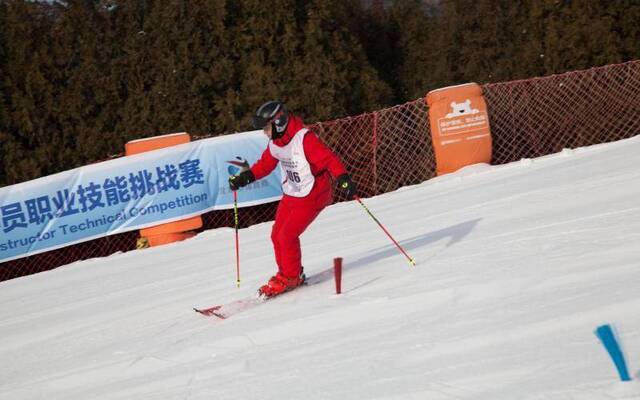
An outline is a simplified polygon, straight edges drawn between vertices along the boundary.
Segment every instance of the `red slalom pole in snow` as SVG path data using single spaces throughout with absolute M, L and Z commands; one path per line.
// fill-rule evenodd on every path
M 341 294 L 341 289 L 342 267 L 342 260 L 344 260 L 340 257 L 336 257 L 338 258 L 334 258 L 334 276 L 335 280 L 336 294 Z
M 415 266 L 416 264 L 415 262 L 398 243 L 391 235 L 387 230 L 378 220 L 371 212 L 362 201 L 359 196 L 353 196 L 360 204 L 369 215 L 380 227 L 402 253 L 408 260 L 410 266 Z
M 237 193 L 237 189 L 233 191 L 234 197 L 234 211 L 235 233 L 235 237 L 236 259 L 237 279 L 236 283 L 238 288 L 240 285 L 240 268 L 239 245 L 239 238 L 238 227 L 239 225 L 237 199 L 238 197 Z

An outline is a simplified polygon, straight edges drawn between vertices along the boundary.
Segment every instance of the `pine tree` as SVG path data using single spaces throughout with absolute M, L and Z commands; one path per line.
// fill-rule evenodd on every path
M 640 24 L 637 23 L 640 21 L 640 1 L 636 0 L 619 0 L 615 2 L 610 2 L 607 11 L 617 23 L 614 28 L 614 30 L 620 39 L 620 51 L 623 61 L 627 61 L 640 59 L 640 42 L 638 39 L 640 36 Z
M 320 0 L 227 1 L 223 0 L 70 0 L 48 1 L 0 0 L 0 185 L 19 182 L 91 162 L 122 151 L 126 140 L 179 131 L 213 135 L 249 129 L 250 114 L 266 100 L 281 99 L 310 123 L 373 110 L 424 96 L 431 89 L 473 81 L 480 83 L 503 81 L 557 73 L 640 58 L 638 0 L 514 1 L 500 0 L 404 0 L 400 1 Z
M 51 58 L 47 52 L 51 42 L 47 34 L 50 30 L 50 22 L 49 13 L 51 6 L 14 0 L 0 3 L 1 36 L 0 51 L 3 55 L 1 63 L 2 67 L 0 103 L 0 131 L 3 135 L 2 148 L 3 180 L 0 184 L 10 184 L 35 178 L 49 171 L 55 162 L 49 141 L 52 98 L 52 88 L 45 76 L 50 69 Z
M 231 65 L 228 59 L 223 23 L 224 15 L 224 7 L 217 2 L 201 1 L 187 3 L 175 1 L 156 3 L 148 14 L 148 24 L 144 34 L 150 66 L 147 96 L 150 102 L 151 118 L 154 122 L 156 131 L 165 132 L 183 130 L 198 134 L 210 133 L 215 127 L 215 101 L 225 95 L 229 80 Z
M 106 36 L 108 29 L 108 12 L 102 8 L 98 2 L 82 0 L 70 0 L 60 7 L 51 35 L 53 44 L 51 52 L 56 64 L 50 73 L 49 81 L 54 83 L 56 100 L 53 110 L 54 119 L 61 128 L 57 133 L 56 139 L 59 155 L 57 170 L 80 165 L 102 158 L 115 150 L 114 142 L 116 138 L 113 132 L 118 101 L 111 79 L 109 65 L 111 53 Z
M 397 45 L 399 41 L 399 26 L 393 19 L 393 14 L 385 4 L 384 0 L 372 0 L 369 6 L 364 6 L 361 1 L 345 3 L 350 9 L 350 15 L 347 22 L 348 29 L 357 36 L 358 41 L 364 50 L 368 61 L 377 72 L 380 78 L 390 86 L 394 93 L 393 104 L 403 101 L 407 97 L 398 95 L 401 90 L 396 67 L 402 63 L 401 47 Z M 406 8 L 415 1 L 397 1 L 396 4 Z M 420 14 L 420 6 L 411 12 L 409 16 Z M 404 21 L 401 28 L 405 28 Z
M 231 49 L 231 55 L 234 68 L 233 80 L 224 97 L 217 102 L 216 109 L 225 119 L 225 128 L 232 127 L 236 130 L 249 129 L 250 116 L 261 103 L 272 99 L 280 99 L 290 103 L 292 99 L 285 96 L 285 89 L 291 76 L 287 70 L 296 55 L 300 36 L 296 16 L 296 0 L 274 0 L 266 7 L 264 1 L 246 0 L 241 2 L 230 3 L 228 7 L 229 18 L 226 25 Z
M 237 96 L 245 104 L 243 121 L 247 121 L 250 114 L 263 102 L 270 99 L 285 100 L 292 110 L 302 114 L 310 122 L 374 109 L 390 103 L 391 90 L 378 76 L 376 71 L 369 63 L 365 53 L 355 34 L 348 29 L 354 16 L 353 12 L 355 2 L 278 0 L 267 10 L 262 2 L 246 0 L 232 10 L 236 24 L 229 30 L 235 34 L 234 52 L 237 56 Z
M 422 0 L 397 1 L 389 10 L 389 20 L 388 27 L 392 36 L 396 37 L 396 52 L 394 58 L 394 70 L 397 82 L 396 92 L 400 101 L 407 101 L 421 97 L 432 87 L 448 82 L 447 72 L 449 71 L 448 67 L 441 68 L 440 65 L 446 64 L 446 58 L 443 58 L 445 49 L 438 33 L 441 26 L 439 16 L 435 14 L 436 8 L 424 5 Z
M 620 38 L 616 31 L 617 22 L 609 10 L 610 2 L 604 1 L 577 0 L 570 2 L 561 2 L 547 1 L 543 2 L 540 22 L 544 27 L 544 34 L 542 38 L 543 47 L 542 52 L 544 60 L 545 74 L 558 73 L 622 61 L 622 46 Z
M 147 1 L 117 1 L 112 11 L 114 44 L 120 47 L 118 55 L 112 60 L 113 76 L 120 95 L 120 117 L 115 127 L 117 131 L 122 132 L 123 140 L 151 136 L 158 134 L 152 113 L 152 103 L 151 88 L 156 70 L 150 55 L 152 45 L 153 35 L 149 35 L 150 31 L 155 28 L 149 21 L 149 15 L 156 2 L 155 0 Z
M 298 106 L 308 112 L 315 120 L 355 114 L 378 109 L 392 104 L 393 94 L 391 89 L 379 76 L 368 60 L 365 52 L 356 35 L 348 29 L 349 21 L 355 19 L 353 4 L 343 0 L 319 0 L 310 2 L 306 8 L 307 19 L 303 28 L 304 40 L 302 44 L 302 55 L 294 60 L 291 89 L 308 95 L 299 98 L 303 102 Z

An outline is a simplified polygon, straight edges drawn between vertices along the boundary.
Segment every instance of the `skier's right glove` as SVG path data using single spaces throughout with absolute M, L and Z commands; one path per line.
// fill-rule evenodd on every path
M 246 170 L 237 175 L 231 175 L 229 178 L 229 186 L 232 191 L 235 191 L 242 187 L 243 187 L 255 181 L 255 177 L 251 170 Z
M 355 184 L 350 178 L 349 174 L 346 173 L 341 175 L 337 179 L 337 185 L 339 189 L 345 193 L 347 199 L 352 200 L 357 193 Z

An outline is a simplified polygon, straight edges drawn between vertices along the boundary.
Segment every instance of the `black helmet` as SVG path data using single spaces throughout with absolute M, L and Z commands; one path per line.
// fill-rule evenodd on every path
M 284 103 L 277 101 L 268 101 L 259 107 L 256 111 L 252 119 L 252 124 L 255 129 L 262 129 L 270 123 L 273 124 L 273 129 L 274 131 L 272 137 L 277 137 L 282 136 L 289 122 L 289 114 Z

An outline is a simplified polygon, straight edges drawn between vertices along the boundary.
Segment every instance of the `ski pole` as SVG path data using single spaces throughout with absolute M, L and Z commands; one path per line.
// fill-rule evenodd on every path
M 235 233 L 235 237 L 236 259 L 237 279 L 236 283 L 238 288 L 240 287 L 240 268 L 239 245 L 239 238 L 238 227 L 239 223 L 238 214 L 237 197 L 238 199 L 237 190 L 233 190 L 234 198 L 234 211 Z
M 359 196 L 353 196 L 360 204 L 368 214 L 380 227 L 391 240 L 395 245 L 404 255 L 408 260 L 410 266 L 415 266 L 416 264 L 415 262 L 397 242 L 391 235 L 387 230 L 371 212 L 362 201 Z

